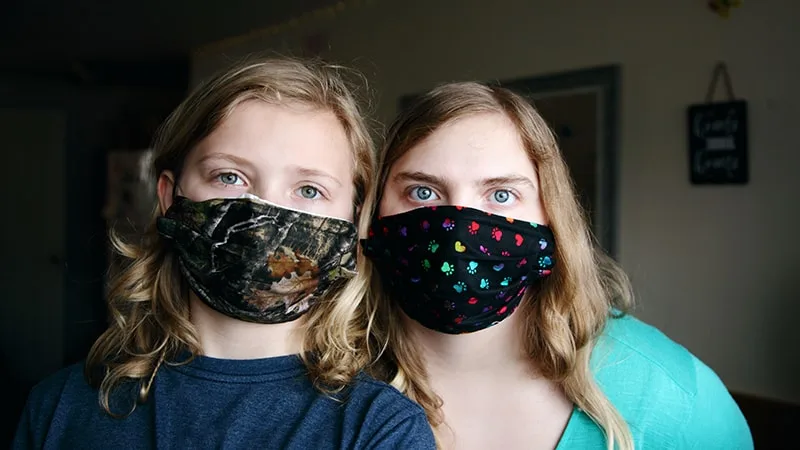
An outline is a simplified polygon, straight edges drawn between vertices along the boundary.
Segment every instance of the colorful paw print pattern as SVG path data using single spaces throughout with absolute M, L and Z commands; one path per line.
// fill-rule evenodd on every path
M 378 268 L 385 286 L 408 315 L 430 329 L 453 334 L 478 331 L 493 325 L 510 316 L 517 307 L 529 286 L 551 273 L 555 265 L 555 239 L 551 230 L 543 225 L 501 216 L 471 208 L 455 206 L 437 206 L 418 208 L 401 214 L 374 219 L 368 237 L 361 242 L 366 256 L 373 260 Z

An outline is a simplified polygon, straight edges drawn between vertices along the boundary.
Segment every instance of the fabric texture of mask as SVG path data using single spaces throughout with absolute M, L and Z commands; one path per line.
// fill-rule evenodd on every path
M 530 285 L 551 273 L 554 263 L 555 240 L 552 231 L 546 226 L 496 215 L 475 209 L 455 206 L 421 207 L 401 214 L 374 219 L 367 239 L 361 241 L 365 255 L 374 261 L 381 275 L 382 281 L 407 315 L 429 329 L 452 334 L 478 331 L 500 322 L 512 314 Z
M 195 293 L 212 308 L 233 318 L 256 323 L 280 323 L 295 320 L 308 310 L 337 279 L 351 277 L 355 274 L 357 233 L 353 224 L 345 220 L 320 216 L 280 207 L 251 196 L 246 198 L 216 199 L 196 203 L 184 197 L 176 197 L 174 203 L 157 222 L 158 232 L 170 241 L 177 254 L 182 273 Z

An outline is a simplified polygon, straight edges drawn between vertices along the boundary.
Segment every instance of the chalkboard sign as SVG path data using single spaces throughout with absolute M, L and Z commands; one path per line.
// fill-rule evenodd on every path
M 747 104 L 743 100 L 723 103 L 699 104 L 690 106 L 688 110 L 689 151 L 690 161 L 690 176 L 692 184 L 746 184 L 749 178 L 748 161 Z
M 691 105 L 688 109 L 688 135 L 690 179 L 693 184 L 746 184 L 749 178 L 748 159 L 747 105 L 745 101 L 736 101 L 732 84 L 725 62 L 720 62 L 715 66 L 704 104 Z M 722 77 L 729 102 L 713 102 L 717 82 Z

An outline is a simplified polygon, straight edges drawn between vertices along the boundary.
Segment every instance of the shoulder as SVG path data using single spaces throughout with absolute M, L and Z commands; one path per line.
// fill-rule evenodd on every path
M 604 332 L 596 344 L 592 354 L 592 369 L 599 385 L 629 424 L 635 439 L 646 446 L 657 446 L 667 441 L 679 443 L 678 448 L 740 448 L 749 449 L 753 446 L 748 426 L 739 408 L 723 383 L 714 371 L 683 347 L 669 338 L 656 328 L 628 315 L 618 318 L 610 319 Z
M 691 443 L 695 448 L 709 448 L 720 445 L 730 449 L 752 449 L 754 445 L 748 425 L 740 409 L 721 380 L 713 370 L 699 360 L 695 359 L 696 394 L 693 400 L 691 413 L 683 440 L 687 444 Z
M 646 372 L 658 375 L 658 380 L 688 393 L 692 393 L 696 390 L 694 373 L 695 357 L 685 348 L 672 340 L 656 328 L 641 321 L 630 315 L 609 319 L 604 331 L 593 349 L 592 364 L 597 376 L 617 365 L 624 364 L 627 370 L 635 369 L 639 372 Z
M 31 389 L 24 409 L 20 419 L 15 439 L 14 448 L 39 447 L 50 429 L 50 424 L 54 419 L 57 409 L 66 402 L 68 407 L 76 406 L 75 403 L 96 401 L 96 396 L 92 395 L 93 390 L 86 382 L 83 376 L 83 364 L 78 363 L 64 368 L 39 383 Z
M 76 396 L 90 395 L 92 390 L 86 381 L 83 375 L 83 363 L 76 363 L 62 369 L 40 382 L 32 388 L 28 398 L 26 409 L 29 409 L 38 415 L 53 411 L 64 397 L 70 398 Z
M 363 411 L 361 426 L 361 444 L 358 448 L 393 449 L 413 448 L 418 449 L 436 449 L 432 431 L 423 409 L 396 389 L 365 374 L 360 374 L 355 378 L 347 400 L 348 408 L 354 408 Z
M 417 404 L 393 387 L 362 373 L 355 378 L 347 401 L 357 406 L 364 405 L 371 414 L 386 417 L 394 417 L 398 420 L 404 420 L 408 418 L 425 418 L 424 410 Z

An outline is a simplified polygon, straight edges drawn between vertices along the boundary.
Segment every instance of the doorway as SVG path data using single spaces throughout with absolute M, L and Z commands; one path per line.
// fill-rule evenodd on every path
M 599 157 L 598 150 L 598 105 L 600 101 L 597 92 L 573 92 L 559 93 L 532 98 L 533 104 L 557 136 L 559 147 L 568 166 L 577 189 L 581 204 L 586 212 L 591 227 L 596 232 L 602 228 L 602 217 L 597 213 L 603 209 L 602 198 L 598 194 L 599 186 L 598 161 Z

